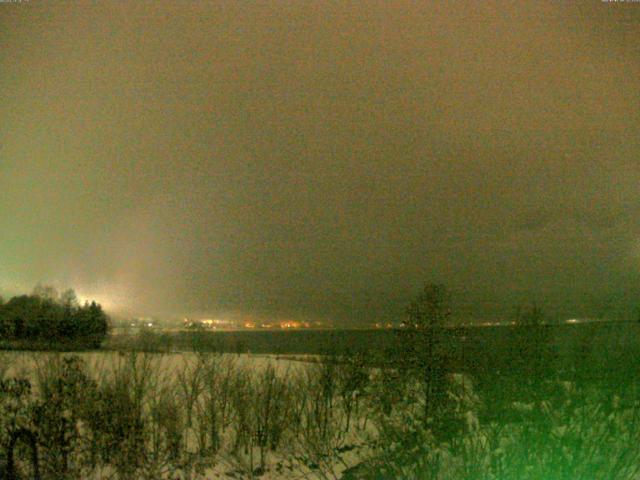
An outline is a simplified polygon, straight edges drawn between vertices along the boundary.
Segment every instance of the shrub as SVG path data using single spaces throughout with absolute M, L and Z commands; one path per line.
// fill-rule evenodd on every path
M 36 371 L 38 391 L 38 400 L 34 409 L 34 422 L 38 435 L 43 466 L 42 473 L 44 478 L 59 479 L 81 477 L 86 470 L 91 468 L 90 459 L 86 458 L 80 428 L 80 420 L 87 417 L 87 399 L 95 396 L 96 385 L 90 378 L 85 365 L 77 356 L 63 357 L 59 355 L 51 355 L 36 363 Z
M 143 402 L 154 376 L 148 358 L 133 353 L 126 356 L 124 361 L 117 364 L 109 375 L 104 375 L 98 383 L 95 396 L 90 399 L 85 420 L 92 434 L 92 452 L 99 462 L 111 464 L 116 470 L 121 479 L 134 478 L 135 474 L 142 466 L 145 458 L 145 421 L 143 409 Z
M 31 478 L 38 475 L 38 453 L 32 421 L 32 415 L 33 404 L 31 400 L 31 383 L 25 378 L 2 378 L 0 382 L 0 478 L 13 478 L 17 476 L 21 478 Z M 22 445 L 17 441 L 24 438 L 28 440 L 27 451 L 21 450 Z

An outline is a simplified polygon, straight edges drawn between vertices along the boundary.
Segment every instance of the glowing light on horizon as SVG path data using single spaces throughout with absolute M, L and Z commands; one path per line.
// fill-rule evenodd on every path
M 76 295 L 80 305 L 94 301 L 101 306 L 107 313 L 120 311 L 125 309 L 129 306 L 125 295 L 115 292 L 111 289 L 98 289 L 94 290 L 90 289 L 81 289 L 76 290 Z

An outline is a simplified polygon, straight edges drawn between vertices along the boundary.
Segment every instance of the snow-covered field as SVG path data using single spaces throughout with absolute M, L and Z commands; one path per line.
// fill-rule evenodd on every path
M 363 401 L 359 385 L 350 385 L 348 376 L 363 372 L 349 372 L 341 367 L 323 367 L 315 357 L 281 358 L 269 355 L 172 353 L 164 354 L 93 352 L 66 354 L 23 352 L 2 352 L 0 356 L 0 372 L 6 378 L 17 377 L 29 379 L 32 385 L 32 399 L 34 403 L 47 401 L 46 382 L 52 378 L 64 377 L 65 358 L 76 358 L 86 373 L 98 386 L 94 388 L 98 396 L 106 392 L 112 395 L 118 381 L 128 389 L 130 393 L 122 393 L 125 405 L 134 408 L 141 403 L 139 418 L 144 425 L 143 432 L 133 432 L 145 447 L 127 445 L 124 436 L 122 449 L 130 448 L 145 456 L 134 478 L 245 478 L 283 479 L 304 478 L 340 478 L 345 470 L 359 464 L 372 438 L 371 405 Z M 109 478 L 118 472 L 118 462 L 97 462 L 90 467 L 76 466 L 82 477 Z M 87 408 L 94 408 L 94 417 L 106 412 L 105 424 L 131 421 L 119 411 L 113 412 L 87 392 Z M 83 436 L 90 437 L 91 424 L 78 413 L 78 444 L 83 442 Z M 120 464 L 120 477 L 125 478 L 125 468 Z M 73 411 L 75 405 L 63 405 Z
M 88 367 L 90 371 L 97 374 L 111 370 L 126 361 L 128 354 L 114 351 L 103 351 L 79 352 L 71 354 L 67 353 L 35 352 L 22 351 L 20 352 L 0 352 L 0 374 L 4 371 L 6 376 L 21 376 L 35 380 L 36 367 L 50 363 L 58 358 L 67 357 L 71 355 L 79 357 Z M 217 354 L 216 356 L 232 362 L 238 367 L 257 372 L 261 371 L 270 366 L 280 375 L 286 375 L 305 369 L 308 363 L 314 363 L 317 356 L 300 356 L 257 355 L 247 354 Z M 148 358 L 153 372 L 159 376 L 172 378 L 181 370 L 190 365 L 197 362 L 199 355 L 193 352 L 181 352 L 177 353 L 164 353 L 136 354 Z M 214 354 L 201 354 L 205 356 Z
M 59 459 L 67 455 L 66 478 L 161 479 L 359 479 L 362 472 L 373 467 L 378 478 L 496 479 L 587 478 L 636 479 L 640 473 L 640 447 L 636 444 L 640 429 L 640 407 L 637 384 L 609 387 L 548 379 L 535 384 L 514 376 L 505 386 L 513 389 L 499 410 L 495 405 L 503 390 L 481 399 L 468 376 L 456 374 L 447 376 L 446 405 L 440 425 L 424 420 L 424 391 L 419 381 L 406 381 L 406 373 L 395 369 L 376 370 L 355 359 L 338 362 L 319 362 L 317 357 L 281 357 L 265 355 L 209 354 L 159 354 L 96 352 L 73 355 L 40 353 L 0 352 L 0 378 L 27 377 L 33 386 L 30 393 L 21 395 L 19 385 L 4 382 L 0 397 L 0 450 L 7 445 L 7 432 L 19 425 L 38 429 L 42 443 L 41 460 L 45 479 L 62 478 Z M 48 432 L 65 430 L 64 456 L 59 444 L 47 440 Z M 436 433 L 442 427 L 452 427 L 451 435 Z M 28 460 L 21 463 L 28 471 Z

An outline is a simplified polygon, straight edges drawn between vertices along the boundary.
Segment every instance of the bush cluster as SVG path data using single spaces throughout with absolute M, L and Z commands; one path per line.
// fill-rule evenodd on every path
M 203 354 L 167 363 L 173 356 L 131 352 L 114 355 L 109 363 L 91 366 L 75 355 L 50 354 L 36 357 L 35 368 L 27 377 L 0 379 L 0 472 L 8 450 L 9 440 L 19 428 L 28 429 L 37 439 L 42 479 L 116 478 L 121 479 L 205 478 L 209 469 L 221 464 L 237 478 L 253 478 L 275 467 L 296 476 L 330 472 L 354 441 L 353 432 L 363 432 L 365 419 L 371 410 L 363 405 L 360 394 L 369 381 L 358 364 L 323 363 L 303 365 L 284 372 L 269 363 L 256 368 L 231 355 Z M 14 450 L 17 471 L 25 473 L 31 464 L 29 451 Z M 350 384 L 355 377 L 357 384 Z
M 400 368 L 371 368 L 359 355 L 324 357 L 323 362 L 293 365 L 286 371 L 277 371 L 273 364 L 245 363 L 246 358 L 220 354 L 199 354 L 180 356 L 131 352 L 111 355 L 110 363 L 89 365 L 76 356 L 48 355 L 39 358 L 29 378 L 0 378 L 0 474 L 11 442 L 19 431 L 32 431 L 37 439 L 41 475 L 43 479 L 104 478 L 131 479 L 208 478 L 212 469 L 219 465 L 234 478 L 255 478 L 269 471 L 285 478 L 355 479 L 374 478 L 502 479 L 507 478 L 637 478 L 635 467 L 640 464 L 640 450 L 634 440 L 640 432 L 640 410 L 633 381 L 626 389 L 594 388 L 568 381 L 546 380 L 543 400 L 526 384 L 501 408 L 485 402 L 467 375 L 447 374 L 447 405 L 429 412 L 442 418 L 442 423 L 424 417 L 426 397 L 420 378 L 404 375 Z M 15 452 L 15 469 L 25 473 L 33 462 L 24 443 Z M 444 436 L 437 426 L 449 425 L 453 430 Z

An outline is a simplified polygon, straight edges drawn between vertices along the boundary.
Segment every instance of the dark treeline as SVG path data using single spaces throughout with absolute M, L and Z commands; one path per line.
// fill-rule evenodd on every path
M 37 286 L 31 295 L 22 295 L 13 297 L 7 301 L 0 299 L 0 338 L 4 347 L 35 348 L 57 346 L 77 348 L 98 348 L 107 336 L 109 320 L 101 306 L 95 302 L 80 305 L 73 290 L 68 290 L 59 295 L 52 287 Z

